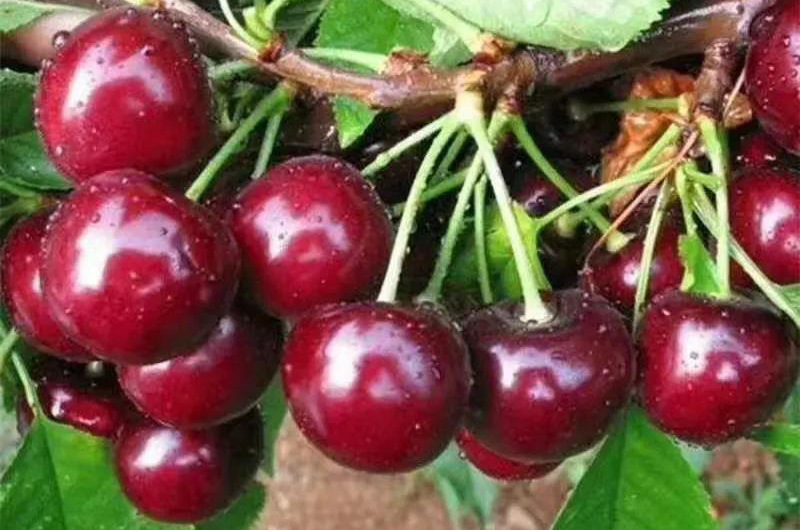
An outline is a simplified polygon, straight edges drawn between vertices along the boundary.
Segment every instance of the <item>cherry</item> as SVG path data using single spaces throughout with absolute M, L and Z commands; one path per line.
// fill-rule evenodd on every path
M 21 221 L 11 230 L 5 242 L 0 267 L 4 303 L 14 327 L 26 341 L 42 352 L 70 361 L 90 361 L 95 358 L 87 350 L 68 338 L 58 325 L 44 299 L 41 282 L 42 253 L 41 249 L 47 223 L 48 213 L 39 213 Z
M 773 165 L 782 157 L 783 153 L 781 149 L 770 136 L 761 131 L 758 131 L 747 136 L 742 140 L 737 158 L 737 162 L 742 166 L 746 168 L 758 168 Z
M 371 294 L 384 274 L 392 245 L 392 227 L 386 212 L 375 193 L 355 168 L 341 161 L 325 156 L 312 156 L 293 159 L 273 168 L 262 178 L 252 183 L 240 194 L 230 217 L 231 226 L 242 250 L 245 277 L 258 303 L 268 313 L 279 317 L 294 318 L 317 305 L 361 299 Z
M 623 248 L 615 253 L 609 251 L 603 246 L 590 255 L 584 268 L 581 272 L 581 285 L 585 290 L 602 296 L 614 304 L 617 308 L 625 313 L 630 313 L 634 306 L 644 244 L 644 234 L 640 233 Z M 659 232 L 654 255 L 650 270 L 649 295 L 654 296 L 669 289 L 677 288 L 681 283 L 684 271 L 680 257 L 678 244 L 681 232 L 673 222 L 665 222 Z
M 640 341 L 643 363 L 641 374 L 641 392 L 644 405 L 650 416 L 660 428 L 684 440 L 705 445 L 720 443 L 740 437 L 766 420 L 785 401 L 798 375 L 798 349 L 783 321 L 770 308 L 745 300 L 715 300 L 673 291 L 657 297 L 645 313 Z
M 144 514 L 158 521 L 177 523 L 195 523 L 209 518 L 227 508 L 240 494 L 255 474 L 263 455 L 263 427 L 259 414 L 254 410 L 231 422 L 208 430 L 192 431 L 181 431 L 144 420 L 129 425 L 124 428 L 116 445 L 115 458 L 118 477 L 123 490 L 134 506 Z
M 37 394 L 44 414 L 53 421 L 71 426 L 92 435 L 107 438 L 115 438 L 125 423 L 133 414 L 132 408 L 123 395 L 114 378 L 106 375 L 94 376 L 86 375 L 86 366 L 54 362 L 42 362 L 34 368 L 34 378 L 37 384 Z M 33 411 L 22 397 L 18 403 L 18 429 L 22 435 L 27 432 L 33 420 Z
M 533 464 L 523 463 L 508 459 L 497 454 L 486 447 L 473 435 L 465 429 L 457 435 L 457 443 L 463 455 L 469 462 L 486 475 L 497 480 L 506 481 L 515 481 L 530 480 L 542 477 L 558 467 L 559 463 L 545 464 Z
M 795 0 L 779 0 L 776 4 L 763 12 L 753 24 L 751 30 L 752 41 L 747 61 L 746 76 L 749 95 L 756 115 L 763 129 L 769 134 L 784 148 L 796 154 L 800 154 L 800 114 L 796 111 L 800 98 L 800 52 L 800 4 Z
M 102 174 L 80 185 L 53 215 L 44 246 L 43 283 L 45 297 L 56 319 L 69 336 L 101 358 L 120 364 L 152 364 L 186 353 L 205 340 L 231 305 L 236 291 L 239 269 L 239 256 L 233 237 L 223 223 L 155 178 L 134 170 L 121 170 Z
M 282 374 L 289 405 L 297 424 L 310 441 L 334 461 L 359 470 L 384 473 L 408 471 L 429 463 L 443 451 L 455 433 L 467 403 L 469 384 L 469 372 L 466 347 L 454 326 L 443 316 L 426 308 L 412 309 L 384 303 L 362 302 L 353 304 L 321 307 L 298 320 L 287 342 Z
M 44 65 L 36 101 L 38 127 L 50 157 L 56 167 L 77 183 L 105 171 L 123 168 L 133 168 L 160 176 L 170 176 L 190 169 L 208 153 L 214 142 L 215 132 L 212 98 L 204 64 L 195 44 L 178 22 L 172 22 L 164 12 L 142 10 L 128 7 L 109 10 L 92 17 L 75 29 L 51 61 Z
M 556 316 L 550 321 L 539 325 L 521 321 L 522 305 L 509 300 L 474 312 L 464 321 L 464 337 L 470 349 L 474 378 L 467 424 L 470 431 L 490 450 L 504 457 L 527 463 L 550 463 L 559 461 L 589 448 L 602 438 L 616 413 L 626 402 L 632 391 L 634 380 L 634 351 L 623 317 L 603 299 L 577 290 L 551 292 L 546 298 Z
M 780 284 L 800 283 L 800 175 L 783 169 L 754 168 L 745 170 L 732 183 L 730 189 L 730 226 L 735 238 L 769 278 Z
M 207 341 L 189 355 L 146 366 L 122 366 L 118 369 L 120 384 L 127 395 L 141 411 L 154 420 L 181 429 L 199 429 L 221 424 L 248 411 L 261 396 L 277 371 L 282 331 L 278 321 L 263 319 L 259 322 L 239 311 L 233 311 L 221 319 Z

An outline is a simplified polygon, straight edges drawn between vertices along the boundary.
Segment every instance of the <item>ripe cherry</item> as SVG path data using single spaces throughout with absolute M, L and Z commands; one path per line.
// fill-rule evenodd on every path
M 457 443 L 463 455 L 469 462 L 486 475 L 497 480 L 506 481 L 519 481 L 536 479 L 544 476 L 558 467 L 559 463 L 545 464 L 532 464 L 519 462 L 505 458 L 490 450 L 468 431 L 464 429 L 457 435 Z
M 190 351 L 205 339 L 231 305 L 237 285 L 239 269 L 239 254 L 233 237 L 222 222 L 157 179 L 133 170 L 122 170 L 102 174 L 80 185 L 53 215 L 46 239 L 42 279 L 45 297 L 56 319 L 69 336 L 99 357 L 119 364 L 153 364 Z
M 743 168 L 759 168 L 773 165 L 784 155 L 782 150 L 769 135 L 761 131 L 758 131 L 747 136 L 742 140 L 737 157 L 737 161 Z
M 15 328 L 26 341 L 42 352 L 59 357 L 68 361 L 87 362 L 95 359 L 87 350 L 74 342 L 61 330 L 43 296 L 41 281 L 42 253 L 42 244 L 46 229 L 48 213 L 39 213 L 21 221 L 13 228 L 7 237 L 4 245 L 1 264 L 2 290 L 5 306 Z
M 721 443 L 740 437 L 765 421 L 785 401 L 798 375 L 798 350 L 784 323 L 770 308 L 745 300 L 712 300 L 674 291 L 661 295 L 652 302 L 644 317 L 640 341 L 643 363 L 641 374 L 641 391 L 643 403 L 650 416 L 660 428 L 686 441 L 705 445 Z
M 781 284 L 800 283 L 800 175 L 783 169 L 756 168 L 743 171 L 732 183 L 730 190 L 730 222 L 732 233 L 748 254 L 759 266 L 770 279 Z
M 603 246 L 591 255 L 581 273 L 581 285 L 585 290 L 602 296 L 614 304 L 617 308 L 625 313 L 629 313 L 633 310 L 641 266 L 641 262 L 644 244 L 644 234 L 640 233 L 618 252 L 611 252 Z M 649 295 L 654 296 L 669 289 L 677 288 L 681 283 L 684 271 L 680 257 L 678 244 L 681 233 L 674 222 L 666 222 L 660 229 L 650 270 Z
M 796 154 L 800 154 L 800 113 L 796 110 L 800 99 L 800 19 L 800 4 L 795 0 L 779 0 L 776 4 L 763 12 L 753 24 L 751 30 L 752 42 L 750 46 L 746 72 L 748 92 L 756 114 L 762 127 L 784 148 Z
M 278 369 L 282 332 L 279 322 L 262 317 L 259 322 L 239 311 L 233 311 L 220 320 L 215 329 L 205 342 L 191 354 L 148 366 L 122 366 L 118 368 L 120 384 L 127 395 L 141 411 L 154 420 L 179 429 L 200 429 L 223 423 L 246 412 L 256 403 L 266 389 Z
M 293 318 L 320 304 L 357 300 L 370 296 L 385 272 L 392 243 L 392 228 L 386 212 L 373 190 L 356 169 L 345 163 L 329 157 L 313 156 L 294 159 L 273 168 L 263 177 L 249 185 L 239 196 L 231 216 L 231 226 L 242 251 L 245 279 L 260 306 L 268 313 L 280 317 Z
M 134 506 L 144 514 L 158 521 L 177 523 L 196 523 L 212 517 L 226 508 L 238 497 L 255 474 L 263 455 L 263 426 L 258 412 L 254 410 L 226 424 L 208 430 L 182 431 L 143 420 L 124 427 L 116 446 L 115 458 L 118 477 L 123 490 Z
M 129 7 L 110 10 L 94 16 L 75 29 L 53 59 L 44 66 L 37 96 L 37 123 L 49 155 L 56 167 L 77 183 L 105 171 L 132 167 L 159 176 L 170 176 L 190 169 L 208 153 L 214 142 L 215 130 L 211 92 L 201 56 L 186 31 L 170 20 L 164 12 L 141 10 Z
M 115 438 L 125 423 L 134 413 L 133 409 L 124 397 L 114 378 L 106 374 L 96 375 L 88 375 L 86 366 L 53 361 L 39 363 L 34 370 L 34 378 L 37 384 L 37 393 L 44 414 L 53 421 L 64 424 L 98 437 Z M 18 428 L 21 434 L 27 432 L 33 419 L 33 412 L 22 397 L 18 404 Z
M 429 463 L 443 451 L 455 434 L 466 406 L 470 379 L 466 347 L 453 325 L 442 316 L 428 309 L 411 309 L 383 303 L 363 302 L 347 305 L 326 306 L 310 312 L 298 321 L 287 342 L 282 372 L 287 398 L 295 420 L 302 431 L 323 453 L 342 464 L 360 470 L 383 473 L 408 471 Z
M 511 300 L 478 310 L 464 321 L 464 336 L 471 353 L 474 381 L 467 424 L 470 431 L 489 449 L 504 457 L 527 463 L 549 463 L 559 461 L 589 448 L 602 438 L 618 410 L 625 404 L 631 393 L 634 381 L 634 351 L 623 317 L 602 298 L 573 290 L 552 292 L 548 302 L 555 314 L 551 321 L 539 325 L 521 321 L 522 305 Z

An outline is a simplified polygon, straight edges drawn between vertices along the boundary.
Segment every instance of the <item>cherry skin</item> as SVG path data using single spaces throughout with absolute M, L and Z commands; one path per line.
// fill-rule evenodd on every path
M 159 176 L 170 176 L 182 173 L 194 166 L 209 152 L 214 143 L 215 129 L 211 92 L 202 59 L 185 29 L 177 29 L 165 13 L 128 8 L 109 10 L 92 17 L 75 29 L 53 59 L 44 65 L 36 101 L 38 127 L 50 158 L 57 168 L 77 184 L 102 172 L 123 168 L 133 168 Z
M 118 368 L 120 385 L 133 403 L 147 416 L 161 423 L 180 429 L 199 429 L 221 424 L 245 413 L 255 404 L 264 392 L 278 369 L 282 331 L 278 321 L 252 318 L 239 311 L 233 311 L 221 319 L 207 341 L 191 354 L 148 366 L 122 366 Z
M 800 4 L 795 0 L 779 0 L 775 5 L 763 12 L 753 24 L 751 30 L 752 42 L 749 48 L 746 71 L 747 87 L 755 113 L 763 129 L 785 149 L 796 154 L 800 154 L 800 113 L 796 110 L 800 99 L 800 63 L 796 57 L 800 57 Z
M 4 305 L 15 328 L 26 341 L 40 351 L 68 361 L 86 362 L 96 359 L 88 351 L 70 339 L 58 325 L 44 299 L 41 282 L 42 254 L 41 250 L 47 224 L 48 213 L 39 213 L 20 221 L 11 231 L 6 239 L 0 264 L 0 272 Z
M 743 171 L 732 183 L 730 190 L 730 223 L 733 236 L 769 278 L 780 284 L 800 283 L 800 174 L 781 169 L 758 168 Z
M 785 324 L 770 308 L 745 300 L 713 300 L 673 291 L 654 299 L 644 316 L 640 341 L 643 363 L 641 374 L 641 393 L 643 403 L 649 415 L 660 428 L 686 441 L 706 445 L 722 443 L 742 436 L 767 420 L 787 398 L 798 375 L 798 350 Z
M 618 410 L 624 406 L 633 389 L 635 356 L 624 319 L 606 300 L 577 290 L 565 290 L 548 294 L 548 303 L 556 314 L 550 322 L 538 325 L 521 321 L 522 307 L 518 302 L 508 301 L 475 311 L 464 321 L 464 337 L 470 350 L 474 377 L 467 426 L 483 445 L 501 456 L 526 463 L 553 463 L 588 449 L 603 437 Z
M 782 150 L 769 135 L 761 131 L 757 131 L 743 139 L 739 149 L 739 153 L 736 158 L 737 162 L 744 168 L 759 168 L 774 165 L 784 155 Z
M 298 321 L 287 342 L 282 374 L 289 405 L 296 423 L 311 442 L 330 458 L 346 466 L 359 470 L 384 473 L 409 471 L 429 463 L 443 451 L 455 434 L 467 403 L 469 384 L 469 371 L 466 347 L 453 325 L 442 316 L 428 309 L 411 309 L 383 303 L 363 302 L 347 305 L 325 306 L 309 313 Z
M 633 310 L 640 271 L 644 242 L 644 234 L 640 233 L 623 248 L 615 253 L 609 251 L 603 246 L 591 255 L 581 273 L 581 286 L 585 290 L 602 296 L 611 302 L 623 313 L 630 314 Z M 660 230 L 650 271 L 649 294 L 653 296 L 670 289 L 677 288 L 682 281 L 684 270 L 679 253 L 679 240 L 681 233 L 674 222 L 666 222 Z
M 244 416 L 212 429 L 196 431 L 181 431 L 154 423 L 143 419 L 124 428 L 116 445 L 115 460 L 118 477 L 123 490 L 134 506 L 144 514 L 158 521 L 173 523 L 196 523 L 207 519 L 226 509 L 242 492 L 255 475 L 263 456 L 263 427 L 259 414 L 254 410 Z
M 464 457 L 474 466 L 484 474 L 494 479 L 502 481 L 516 481 L 531 480 L 543 477 L 558 467 L 559 463 L 545 464 L 533 464 L 523 463 L 508 459 L 497 454 L 486 447 L 473 435 L 468 431 L 464 429 L 457 435 L 457 443 Z
M 37 394 L 44 414 L 53 421 L 65 424 L 94 436 L 114 439 L 134 413 L 131 405 L 124 397 L 114 378 L 107 375 L 93 376 L 86 375 L 86 367 L 82 365 L 53 362 L 42 362 L 34 368 L 34 379 L 37 384 Z M 22 397 L 18 404 L 18 429 L 22 435 L 27 432 L 34 418 L 33 411 Z
M 345 163 L 329 157 L 313 156 L 296 158 L 273 168 L 262 178 L 252 183 L 240 194 L 230 217 L 231 226 L 242 251 L 245 279 L 260 306 L 271 315 L 284 318 L 293 318 L 318 305 L 362 299 L 372 294 L 385 272 L 392 244 L 392 227 L 386 212 L 373 190 L 356 169 Z
M 233 302 L 239 275 L 239 254 L 233 237 L 222 222 L 157 179 L 132 169 L 103 173 L 79 186 L 53 215 L 45 242 L 42 275 L 45 298 L 56 319 L 71 338 L 99 357 L 120 364 L 154 364 L 191 351 L 209 335 Z

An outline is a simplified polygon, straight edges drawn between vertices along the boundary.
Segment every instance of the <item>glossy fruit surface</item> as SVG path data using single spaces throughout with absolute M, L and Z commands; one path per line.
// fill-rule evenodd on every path
M 641 233 L 618 252 L 610 252 L 603 246 L 591 255 L 581 273 L 581 286 L 586 290 L 604 297 L 625 313 L 629 313 L 633 310 L 640 271 L 645 235 Z M 654 257 L 650 268 L 649 295 L 654 296 L 667 290 L 677 288 L 681 283 L 684 271 L 680 257 L 678 244 L 681 232 L 674 223 L 666 222 L 659 231 Z
M 798 375 L 798 350 L 781 318 L 767 308 L 745 300 L 721 301 L 701 298 L 676 291 L 661 295 L 653 301 L 645 314 L 640 342 L 642 354 L 641 389 L 643 403 L 650 416 L 660 428 L 684 440 L 704 445 L 722 443 L 742 436 L 769 418 L 786 399 Z
M 163 182 L 137 171 L 123 170 L 102 174 L 79 186 L 53 215 L 46 239 L 42 279 L 45 297 L 56 319 L 69 336 L 101 358 L 121 364 L 152 364 L 186 353 L 203 341 L 232 304 L 238 282 L 239 256 L 235 241 L 225 225 L 202 208 L 170 189 Z
M 209 518 L 225 509 L 238 497 L 255 474 L 263 455 L 263 426 L 257 411 L 253 411 L 229 423 L 211 429 L 198 431 L 180 431 L 144 420 L 126 427 L 116 445 L 115 458 L 118 477 L 123 490 L 134 506 L 145 515 L 158 521 L 177 523 L 196 523 Z
M 784 284 L 800 283 L 800 174 L 783 169 L 758 168 L 747 170 L 734 179 L 730 188 L 730 223 L 733 236 L 768 277 L 777 283 Z
M 548 300 L 555 313 L 554 320 L 540 325 L 522 322 L 520 303 L 507 301 L 479 310 L 464 321 L 464 336 L 470 350 L 474 379 L 467 425 L 470 431 L 488 448 L 502 456 L 523 462 L 545 463 L 558 461 L 587 449 L 602 438 L 616 413 L 627 401 L 632 391 L 634 379 L 634 351 L 623 317 L 602 298 L 573 290 L 553 292 Z
M 346 466 L 370 472 L 400 472 L 412 470 L 430 462 L 443 450 L 454 436 L 466 406 L 469 386 L 469 369 L 465 345 L 453 325 L 442 316 L 427 309 L 412 309 L 381 303 L 366 302 L 320 308 L 306 315 L 297 322 L 287 342 L 283 367 L 283 379 L 289 404 L 297 424 L 310 441 L 329 457 Z
M 744 138 L 741 143 L 737 157 L 737 162 L 742 166 L 746 168 L 754 168 L 767 167 L 776 163 L 783 156 L 783 151 L 770 136 L 763 132 L 757 131 Z
M 78 183 L 105 171 L 127 168 L 137 169 L 159 176 L 173 175 L 190 169 L 208 153 L 214 142 L 215 129 L 210 88 L 201 56 L 181 24 L 170 20 L 165 13 L 127 7 L 110 10 L 94 16 L 75 29 L 53 59 L 44 66 L 37 96 L 37 124 L 51 160 L 67 176 Z
M 544 476 L 558 467 L 559 463 L 545 464 L 528 464 L 510 460 L 495 453 L 482 444 L 478 439 L 466 430 L 462 430 L 457 437 L 457 443 L 464 458 L 486 475 L 497 480 L 506 481 L 519 481 L 536 479 Z
M 279 322 L 263 317 L 257 320 L 239 311 L 233 311 L 221 319 L 212 333 L 201 346 L 190 354 L 156 364 L 144 366 L 123 366 L 118 369 L 120 384 L 127 395 L 141 411 L 154 420 L 181 429 L 200 429 L 223 423 L 246 412 L 254 405 L 266 389 L 278 369 L 282 331 Z
M 240 194 L 231 216 L 231 226 L 242 251 L 245 278 L 260 306 L 274 316 L 292 318 L 320 304 L 358 300 L 371 294 L 376 288 L 385 271 L 392 243 L 392 228 L 386 212 L 373 190 L 356 169 L 345 163 L 329 157 L 312 156 L 296 158 L 273 168 L 262 178 L 252 183 Z
M 41 281 L 42 254 L 41 250 L 48 217 L 48 213 L 40 213 L 20 221 L 9 234 L 4 244 L 0 274 L 2 278 L 2 292 L 5 307 L 15 328 L 25 340 L 39 350 L 69 361 L 86 362 L 93 360 L 94 356 L 69 338 L 58 325 L 44 299 Z
M 113 376 L 106 375 L 94 376 L 87 374 L 85 365 L 67 364 L 53 361 L 40 363 L 35 367 L 33 375 L 37 386 L 38 397 L 44 414 L 50 419 L 98 437 L 115 438 L 128 420 L 134 415 L 133 408 L 123 395 Z M 22 397 L 18 405 L 18 428 L 22 434 L 27 431 L 33 419 L 33 412 Z
M 756 114 L 763 129 L 773 137 L 782 147 L 796 154 L 800 154 L 800 114 L 797 110 L 800 103 L 800 23 L 800 3 L 795 0 L 778 0 L 775 5 L 763 12 L 753 24 L 751 28 L 752 43 L 750 44 L 746 75 L 748 92 Z

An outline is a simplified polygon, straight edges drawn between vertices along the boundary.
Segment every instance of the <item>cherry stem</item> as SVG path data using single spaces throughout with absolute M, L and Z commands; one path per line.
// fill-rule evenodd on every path
M 0 374 L 2 374 L 8 358 L 17 342 L 19 337 L 15 329 L 8 331 L 0 342 Z
M 452 260 L 456 245 L 464 225 L 464 218 L 472 197 L 475 186 L 482 174 L 484 165 L 480 154 L 476 153 L 470 165 L 462 187 L 459 193 L 440 246 L 440 251 L 431 277 L 428 284 L 417 299 L 423 302 L 436 302 L 439 297 Z M 495 111 L 492 116 L 488 129 L 488 137 L 494 147 L 506 128 L 510 115 L 500 111 Z
M 372 178 L 408 150 L 423 142 L 441 130 L 445 124 L 451 122 L 453 114 L 451 111 L 411 134 L 387 150 L 379 154 L 374 161 L 365 167 L 362 171 L 363 176 L 368 179 Z
M 588 103 L 574 98 L 569 104 L 568 108 L 570 116 L 577 121 L 583 121 L 595 114 L 600 113 L 625 112 L 632 112 L 650 110 L 669 110 L 678 111 L 681 98 L 676 97 L 674 98 L 642 99 L 632 99 L 624 101 L 620 101 L 600 103 Z
M 466 177 L 468 169 L 456 173 L 437 182 L 431 186 L 425 191 L 420 199 L 422 203 L 426 203 L 438 198 L 460 188 Z M 392 210 L 392 215 L 396 217 L 402 215 L 405 206 L 405 202 L 393 205 Z
M 0 190 L 16 197 L 23 198 L 34 198 L 41 197 L 41 194 L 19 185 L 0 174 Z
M 348 49 L 328 48 L 303 48 L 302 52 L 310 58 L 326 61 L 340 62 L 344 62 L 363 67 L 374 72 L 382 72 L 389 58 L 385 55 Z
M 241 122 L 237 128 L 210 161 L 186 192 L 186 197 L 196 202 L 211 184 L 219 172 L 233 155 L 239 152 L 243 144 L 249 137 L 252 131 L 266 118 L 278 110 L 287 107 L 293 99 L 295 92 L 294 87 L 288 83 L 282 82 L 266 96 L 262 98 L 248 117 Z
M 552 184 L 564 195 L 569 199 L 576 197 L 579 193 L 556 169 L 548 160 L 536 144 L 533 138 L 528 131 L 523 120 L 520 116 L 515 116 L 511 121 L 510 126 L 520 144 L 532 160 Z M 579 206 L 602 234 L 611 228 L 611 223 L 600 213 L 594 210 L 587 204 L 582 204 Z
M 264 46 L 264 42 L 256 38 L 238 21 L 229 4 L 228 0 L 217 0 L 223 15 L 227 22 L 239 38 L 246 42 L 249 46 L 255 50 L 259 50 Z
M 478 280 L 482 301 L 486 305 L 492 304 L 494 300 L 489 271 L 486 247 L 485 212 L 485 208 L 488 180 L 484 174 L 475 187 L 474 192 L 474 224 L 473 224 L 476 255 L 476 263 L 478 275 Z
M 255 165 L 250 178 L 254 180 L 264 174 L 269 164 L 283 119 L 289 107 L 288 101 L 284 108 L 279 109 L 269 118 L 266 129 Z
M 405 208 L 399 223 L 386 273 L 377 300 L 381 302 L 395 302 L 401 273 L 411 234 L 414 229 L 417 212 L 421 204 L 420 198 L 430 176 L 434 171 L 436 162 L 452 137 L 461 125 L 451 112 L 441 125 L 441 129 L 432 143 L 421 164 L 415 177 L 408 195 Z
M 4 226 L 6 222 L 16 217 L 28 215 L 40 209 L 43 204 L 42 196 L 38 195 L 30 197 L 19 197 L 14 201 L 6 206 L 0 207 L 0 227 Z
M 713 176 L 717 178 L 720 184 L 715 191 L 716 206 L 718 225 L 721 229 L 718 240 L 716 264 L 720 285 L 720 295 L 723 299 L 731 296 L 730 273 L 730 256 L 729 200 L 728 198 L 729 154 L 727 142 L 727 134 L 717 121 L 703 114 L 698 120 L 698 124 L 701 134 L 706 146 L 707 155 L 711 163 Z
M 669 180 L 665 180 L 661 187 L 654 205 L 643 244 L 642 256 L 641 258 L 633 311 L 633 330 L 636 331 L 643 314 L 645 302 L 648 294 L 650 278 L 652 273 L 652 264 L 654 257 L 660 229 L 668 207 L 672 190 L 672 186 Z
M 553 314 L 542 300 L 533 270 L 529 254 L 521 233 L 511 197 L 488 135 L 483 112 L 483 99 L 478 93 L 466 91 L 459 94 L 457 98 L 457 113 L 472 135 L 477 145 L 478 151 L 483 161 L 510 244 L 522 288 L 524 308 L 523 320 L 542 323 L 552 319 Z
M 252 63 L 244 60 L 234 60 L 221 63 L 213 66 L 208 69 L 208 75 L 211 80 L 218 83 L 225 82 L 242 74 L 256 70 Z
M 683 127 L 673 123 L 666 130 L 658 140 L 651 147 L 633 167 L 631 171 L 634 173 L 648 168 L 653 165 L 666 149 L 677 142 L 683 131 Z
M 450 145 L 443 158 L 432 180 L 436 182 L 440 181 L 445 178 L 450 171 L 450 169 L 462 150 L 468 139 L 470 139 L 469 133 L 465 130 L 461 130 Z
M 735 240 L 731 239 L 730 244 L 730 254 L 759 288 L 766 297 L 778 308 L 790 317 L 795 324 L 800 328 L 800 309 L 792 304 L 782 292 L 781 287 L 771 281 Z M 696 184 L 693 196 L 694 210 L 703 223 L 719 243 L 719 237 L 729 227 L 725 226 L 721 227 L 716 210 L 702 187 Z
M 692 207 L 691 190 L 689 186 L 688 168 L 695 163 L 692 162 L 683 164 L 676 169 L 676 175 L 675 179 L 677 192 L 679 197 L 687 236 L 696 236 L 697 232 L 697 227 Z M 686 275 L 690 274 L 687 268 Z
M 476 53 L 482 51 L 484 34 L 481 29 L 460 17 L 442 5 L 432 0 L 407 0 L 407 2 L 435 19 L 439 25 L 449 30 L 459 38 L 467 47 L 471 52 Z
M 714 175 L 710 175 L 697 169 L 696 164 L 686 164 L 685 169 L 686 175 L 689 180 L 699 183 L 708 188 L 715 191 L 721 186 L 723 185 L 723 181 L 718 177 Z

